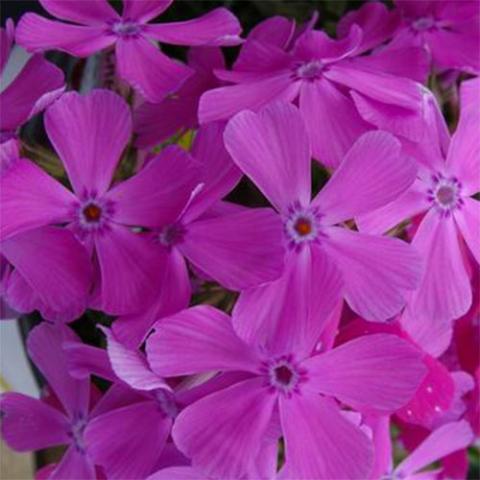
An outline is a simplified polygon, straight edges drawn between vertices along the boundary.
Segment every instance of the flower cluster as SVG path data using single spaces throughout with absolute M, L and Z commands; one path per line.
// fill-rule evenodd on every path
M 173 0 L 123 0 L 121 14 L 106 0 L 39 0 L 52 19 L 26 12 L 16 26 L 9 20 L 1 31 L 2 113 L 0 124 L 1 200 L 0 245 L 2 306 L 24 315 L 38 310 L 43 320 L 28 333 L 27 352 L 46 382 L 40 400 L 9 391 L 0 397 L 3 441 L 20 452 L 66 445 L 62 458 L 37 472 L 41 479 L 270 479 L 426 479 L 465 478 L 468 467 L 467 450 L 480 430 L 479 408 L 480 112 L 480 5 L 477 0 L 397 0 L 393 9 L 372 1 L 340 18 L 333 37 L 317 27 L 317 13 L 302 26 L 280 15 L 265 19 L 243 36 L 237 16 L 221 6 L 193 20 L 156 23 Z M 79 88 L 43 55 L 52 49 L 82 59 L 85 76 L 99 75 Z M 50 151 L 43 163 L 21 127 L 40 113 Z M 16 75 L 7 72 L 14 43 L 32 54 Z M 81 340 L 86 314 L 97 320 L 99 342 Z M 170 57 L 158 44 L 190 46 L 185 64 Z M 231 67 L 224 59 L 221 46 L 238 53 Z

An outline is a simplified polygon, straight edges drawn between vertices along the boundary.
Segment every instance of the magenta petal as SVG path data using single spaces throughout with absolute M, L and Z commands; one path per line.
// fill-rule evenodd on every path
M 168 9 L 168 8 L 174 0 L 144 0 L 140 1 L 136 0 L 123 0 L 123 18 L 136 20 L 142 23 L 147 22 L 152 19 L 153 19 Z
M 108 231 L 95 237 L 95 242 L 101 273 L 101 291 L 100 308 L 105 312 L 118 315 L 142 311 L 152 301 L 160 286 L 161 274 L 165 255 L 161 248 L 149 237 L 131 231 L 123 227 L 112 223 Z
M 25 313 L 30 313 L 39 307 L 40 301 L 38 296 L 31 286 L 27 283 L 25 279 L 17 270 L 13 270 L 8 276 L 8 279 L 5 283 L 4 291 L 2 291 L 2 300 L 4 299 L 7 304 L 7 306 L 15 311 L 13 315 L 4 317 L 5 316 L 2 310 L 2 316 L 7 319 L 19 317 L 18 312 Z
M 114 93 L 103 89 L 97 89 L 84 96 L 74 92 L 69 92 L 49 108 L 45 116 L 45 124 L 48 135 L 55 149 L 63 161 L 74 189 L 79 196 L 94 192 L 101 195 L 108 189 L 115 169 L 122 153 L 129 139 L 132 129 L 130 112 L 126 103 L 123 99 Z
M 336 404 L 330 399 L 307 392 L 303 392 L 299 395 L 295 394 L 290 398 L 280 397 L 280 415 L 285 444 L 285 449 L 287 478 L 304 479 L 366 479 L 373 463 L 373 446 L 366 434 L 343 415 Z
M 418 286 L 422 271 L 422 265 L 415 249 L 405 242 L 395 238 L 365 235 L 342 228 L 333 227 L 328 230 L 328 237 L 324 242 L 325 248 L 342 272 L 344 280 L 345 298 L 352 309 L 364 318 L 371 321 L 384 321 L 395 315 L 405 305 L 408 291 L 413 290 Z
M 454 214 L 455 221 L 463 237 L 476 261 L 480 264 L 480 242 L 478 241 L 480 238 L 480 201 L 470 198 L 464 198 L 462 207 L 460 211 L 456 211 Z
M 68 436 L 68 419 L 54 408 L 38 400 L 19 393 L 4 393 L 0 398 L 0 411 L 2 415 L 1 431 L 3 440 L 13 449 L 20 451 L 26 451 L 37 450 L 57 445 L 68 444 L 70 440 Z
M 120 408 L 98 416 L 88 423 L 84 436 L 88 453 L 93 459 L 96 464 L 102 466 L 108 478 L 115 479 L 128 479 L 145 478 L 153 469 L 163 449 L 171 428 L 171 420 L 165 417 L 159 406 L 153 401 L 149 400 Z
M 82 57 L 86 57 L 114 44 L 115 37 L 106 33 L 104 25 L 92 26 L 80 26 L 68 24 L 47 19 L 34 13 L 27 13 L 22 16 L 16 28 L 16 42 L 30 52 L 41 52 L 47 50 L 60 50 L 75 56 Z
M 66 222 L 70 216 L 70 211 L 76 202 L 75 196 L 62 185 L 42 170 L 32 162 L 22 159 L 16 159 L 9 167 L 7 171 L 0 179 L 1 184 L 0 191 L 0 202 L 2 206 L 2 220 L 0 224 L 0 240 L 4 239 L 28 230 L 50 224 Z
M 259 378 L 246 380 L 207 396 L 189 406 L 180 413 L 175 422 L 172 433 L 175 444 L 186 455 L 192 459 L 192 465 L 202 470 L 207 478 L 212 476 L 218 478 L 240 478 L 253 466 L 263 438 L 267 429 L 277 397 L 263 388 L 263 380 Z
M 266 78 L 259 76 L 258 79 L 253 79 L 249 82 L 244 84 L 222 87 L 210 90 L 203 94 L 200 99 L 199 108 L 199 122 L 202 124 L 217 120 L 228 119 L 233 115 L 246 109 L 254 110 L 255 111 L 273 101 L 284 101 L 289 102 L 294 100 L 297 96 L 299 91 L 300 83 L 292 80 L 290 71 L 276 73 Z
M 282 242 L 283 231 L 279 217 L 271 208 L 249 209 L 243 212 L 227 214 L 203 220 L 200 219 L 188 225 L 183 241 L 179 245 L 179 249 L 188 260 L 217 281 L 223 286 L 232 290 L 240 290 L 258 285 L 278 278 L 283 270 L 284 250 Z
M 71 445 L 63 455 L 62 459 L 51 473 L 50 472 L 49 480 L 76 480 L 80 479 L 85 480 L 93 480 L 97 478 L 94 465 L 84 452 L 79 451 L 76 446 Z
M 472 302 L 472 293 L 469 278 L 465 267 L 458 236 L 458 230 L 452 217 L 443 218 L 435 209 L 431 209 L 423 219 L 412 242 L 412 244 L 425 260 L 425 272 L 420 285 L 413 295 L 409 302 L 409 306 L 413 314 L 417 313 L 441 320 L 447 320 L 457 318 L 466 313 Z
M 21 274 L 43 303 L 52 310 L 61 312 L 70 308 L 77 303 L 86 305 L 86 300 L 91 286 L 92 272 L 90 260 L 86 250 L 75 238 L 71 232 L 65 229 L 54 227 L 43 227 L 17 235 L 1 243 L 2 252 L 8 260 Z
M 386 132 L 375 131 L 363 134 L 351 147 L 340 166 L 334 173 L 328 183 L 319 193 L 313 202 L 326 215 L 325 222 L 331 224 L 338 223 L 387 204 L 396 198 L 408 188 L 415 180 L 417 169 L 415 163 L 401 154 L 401 144 L 394 136 Z M 359 177 L 362 181 L 358 182 Z
M 266 43 L 284 49 L 287 47 L 295 32 L 295 21 L 278 15 L 270 17 L 254 26 L 249 32 L 247 42 L 251 40 L 256 40 L 257 42 Z
M 285 212 L 292 203 L 299 201 L 303 207 L 309 204 L 311 196 L 311 186 L 310 161 L 311 155 L 310 144 L 305 126 L 299 110 L 295 107 L 286 103 L 278 102 L 267 107 L 257 114 L 247 111 L 242 112 L 235 116 L 227 125 L 224 136 L 226 147 L 235 162 L 246 175 L 250 177 L 264 194 L 279 211 Z
M 50 387 L 51 387 L 66 410 L 72 416 L 85 415 L 89 407 L 90 384 L 88 379 L 79 380 L 72 377 L 69 373 L 66 357 L 66 353 L 63 348 L 63 342 L 72 341 L 79 341 L 71 329 L 60 324 L 54 325 L 43 322 L 32 330 L 28 337 L 27 346 L 30 357 L 46 379 Z
M 145 35 L 165 43 L 169 43 L 177 45 L 199 46 L 204 45 L 216 46 L 227 45 L 235 45 L 242 42 L 239 36 L 242 30 L 238 19 L 230 11 L 225 8 L 217 8 L 199 17 L 188 21 L 157 24 L 150 24 L 145 27 Z
M 361 337 L 346 343 L 325 353 L 314 356 L 301 363 L 308 371 L 310 381 L 304 386 L 314 393 L 320 393 L 330 396 L 334 396 L 342 402 L 362 412 L 369 413 L 390 414 L 406 404 L 412 398 L 427 372 L 422 360 L 422 352 L 404 340 L 395 335 L 375 334 Z M 402 365 L 402 369 L 397 369 L 398 365 Z M 396 373 L 392 377 L 393 369 Z
M 132 39 L 121 39 L 117 42 L 116 49 L 117 67 L 119 75 L 143 95 L 148 100 L 152 102 L 160 102 L 169 94 L 179 89 L 185 80 L 195 72 L 185 65 L 172 60 L 164 54 L 155 46 L 150 43 L 144 36 Z
M 5 66 L 8 60 L 11 50 L 14 38 L 14 25 L 12 20 L 8 19 L 6 23 L 5 28 L 0 28 L 0 74 L 2 73 Z
M 40 55 L 34 55 L 27 63 L 16 78 L 12 82 L 0 95 L 0 100 L 2 107 L 2 115 L 0 121 L 0 130 L 5 131 L 13 131 L 24 123 L 35 111 L 36 102 L 44 95 L 62 88 L 64 84 L 64 75 L 62 71 L 52 63 L 48 62 Z
M 147 477 L 147 480 L 205 480 L 206 478 L 204 474 L 199 470 L 189 466 L 174 466 L 170 467 L 164 468 Z
M 464 420 L 460 420 L 462 421 L 449 423 L 442 426 L 433 431 L 411 454 L 396 467 L 395 472 L 404 475 L 410 475 L 418 471 L 449 454 L 466 447 L 474 440 L 474 436 L 469 424 Z
M 88 25 L 102 25 L 109 20 L 119 19 L 119 16 L 116 12 L 109 4 L 107 0 L 83 0 L 78 4 L 74 4 L 68 0 L 39 0 L 42 6 L 53 16 L 58 18 L 76 23 Z
M 199 169 L 194 159 L 184 150 L 175 144 L 166 148 L 135 175 L 113 187 L 108 193 L 108 198 L 115 202 L 115 212 L 114 217 L 115 221 L 127 225 L 149 227 L 159 227 L 173 223 L 185 207 L 195 186 L 199 183 Z
M 203 305 L 188 309 L 164 319 L 157 324 L 155 333 L 148 338 L 146 350 L 149 363 L 153 370 L 158 374 L 165 377 L 200 373 L 211 370 L 246 371 L 256 372 L 261 362 L 255 351 L 238 338 L 233 329 L 230 318 L 224 313 L 208 305 Z
M 345 154 L 360 135 L 371 128 L 359 115 L 353 101 L 342 93 L 336 86 L 326 79 L 320 79 L 316 81 L 303 83 L 300 92 L 300 109 L 312 142 L 313 156 L 323 164 L 329 167 L 337 167 Z M 318 134 L 318 125 L 322 125 L 322 135 Z

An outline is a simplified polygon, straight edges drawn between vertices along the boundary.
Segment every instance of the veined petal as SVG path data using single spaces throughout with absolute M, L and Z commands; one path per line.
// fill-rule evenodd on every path
M 101 196 L 108 188 L 121 155 L 129 139 L 132 130 L 131 117 L 127 104 L 121 97 L 110 91 L 98 89 L 84 96 L 71 92 L 64 94 L 61 99 L 49 108 L 45 116 L 45 125 L 49 138 L 64 164 L 73 187 L 78 196 L 83 196 L 87 193 L 95 193 Z
M 259 188 L 277 209 L 284 212 L 295 202 L 300 202 L 301 206 L 306 206 L 310 203 L 311 193 L 311 176 L 310 172 L 311 154 L 309 138 L 299 110 L 295 107 L 286 103 L 276 103 L 267 107 L 257 114 L 250 111 L 244 111 L 235 116 L 227 125 L 224 136 L 226 147 L 235 162 L 245 174 L 251 178 Z
M 48 478 L 52 480 L 62 480 L 78 478 L 84 480 L 95 480 L 96 478 L 95 466 L 85 453 L 78 450 L 75 445 L 71 445 L 64 454 L 60 462 L 58 463 L 50 474 Z
M 116 11 L 111 7 L 107 0 L 83 0 L 78 5 L 73 3 L 69 0 L 39 0 L 42 6 L 53 16 L 65 20 L 87 25 L 104 25 L 106 21 L 120 18 Z
M 83 57 L 87 57 L 115 43 L 116 37 L 106 33 L 105 25 L 87 26 L 77 26 L 47 19 L 34 13 L 27 13 L 22 16 L 16 28 L 16 42 L 28 51 L 35 52 L 42 52 L 48 50 L 61 50 L 74 56 Z
M 331 224 L 338 223 L 387 204 L 396 198 L 410 187 L 415 180 L 417 169 L 415 163 L 401 154 L 401 144 L 396 138 L 387 132 L 374 131 L 365 133 L 355 142 L 346 155 L 343 161 L 326 185 L 315 198 L 313 202 L 326 215 L 325 222 Z
M 182 452 L 192 459 L 192 465 L 202 470 L 207 477 L 212 476 L 219 478 L 240 478 L 253 466 L 263 438 L 267 430 L 277 398 L 263 387 L 263 379 L 253 378 L 238 383 L 203 398 L 184 409 L 177 418 L 174 425 L 172 435 L 175 443 Z
M 72 377 L 80 379 L 87 378 L 92 375 L 114 382 L 118 379 L 112 368 L 106 350 L 102 348 L 90 346 L 79 341 L 66 341 L 62 346 L 66 353 L 67 359 L 67 365 L 69 373 Z
M 302 364 L 308 371 L 309 381 L 304 386 L 313 392 L 335 397 L 344 403 L 363 413 L 391 414 L 411 400 L 426 374 L 426 369 L 422 361 L 422 352 L 396 335 L 374 334 L 358 338 L 333 349 L 305 360 Z M 403 365 L 399 370 L 398 365 Z M 392 376 L 393 369 L 396 373 Z
M 214 370 L 237 371 L 245 371 L 256 372 L 261 362 L 254 349 L 245 344 L 235 333 L 232 326 L 230 317 L 219 310 L 207 305 L 203 305 L 190 308 L 164 319 L 157 324 L 155 333 L 148 338 L 146 350 L 149 363 L 153 371 L 162 376 L 171 376 L 186 375 Z
M 225 8 L 217 8 L 197 18 L 187 21 L 157 24 L 150 24 L 145 27 L 145 34 L 161 42 L 169 43 L 179 45 L 199 46 L 204 45 L 216 46 L 227 45 L 235 45 L 243 41 L 238 37 L 241 32 L 241 26 L 235 15 Z
M 123 0 L 123 18 L 132 19 L 144 23 L 153 19 L 165 11 L 172 4 L 173 0 L 144 0 L 140 1 L 136 0 Z
M 117 66 L 119 75 L 143 95 L 148 100 L 152 102 L 160 102 L 169 94 L 174 92 L 180 88 L 187 78 L 194 74 L 194 70 L 179 62 L 172 60 L 164 54 L 154 45 L 150 41 L 143 37 L 131 39 L 121 39 L 117 42 L 116 49 Z
M 308 392 L 302 392 L 301 396 L 295 394 L 290 398 L 280 397 L 280 415 L 285 444 L 285 468 L 287 473 L 286 478 L 305 479 L 319 478 L 328 479 L 366 479 L 373 463 L 373 446 L 371 441 L 363 431 L 341 413 L 338 406 L 330 399 Z
M 480 242 L 478 241 L 480 238 L 480 201 L 470 198 L 464 198 L 461 210 L 454 212 L 454 219 L 463 237 L 476 261 L 480 264 Z

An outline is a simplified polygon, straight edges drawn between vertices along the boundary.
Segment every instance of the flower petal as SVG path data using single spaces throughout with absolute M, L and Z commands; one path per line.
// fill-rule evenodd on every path
M 148 100 L 152 102 L 160 102 L 169 94 L 174 92 L 179 89 L 187 78 L 194 74 L 194 70 L 181 63 L 172 60 L 164 54 L 146 38 L 139 37 L 132 39 L 119 39 L 116 46 L 116 51 L 117 65 L 119 76 L 131 85 L 137 90 Z
M 327 217 L 323 221 L 330 224 L 338 223 L 387 204 L 396 198 L 410 187 L 415 180 L 417 169 L 415 163 L 401 154 L 401 144 L 395 137 L 386 132 L 375 131 L 363 134 L 351 147 L 340 166 L 334 173 L 328 183 L 319 193 L 313 201 Z
M 45 124 L 48 135 L 55 149 L 63 161 L 74 189 L 78 196 L 94 192 L 101 196 L 108 188 L 121 155 L 128 141 L 132 130 L 130 113 L 126 102 L 118 95 L 110 91 L 98 89 L 86 95 L 82 96 L 75 92 L 69 92 L 49 108 L 45 116 Z
M 205 480 L 205 475 L 201 471 L 190 466 L 175 466 L 171 467 L 163 468 L 162 469 L 154 473 L 147 478 L 147 480 Z
M 422 360 L 422 351 L 395 335 L 374 334 L 364 336 L 348 342 L 327 352 L 311 357 L 301 364 L 308 370 L 309 382 L 304 386 L 313 392 L 335 397 L 344 403 L 363 413 L 391 414 L 411 400 L 426 374 L 426 369 Z M 399 364 L 402 368 L 398 369 Z
M 206 372 L 210 370 L 241 371 L 257 372 L 260 361 L 255 351 L 238 338 L 233 329 L 230 317 L 219 310 L 207 305 L 203 305 L 190 308 L 164 319 L 156 325 L 156 332 L 148 338 L 146 350 L 149 363 L 153 371 L 162 376 L 166 377 Z
M 129 18 L 144 23 L 153 19 L 165 11 L 172 4 L 173 0 L 144 0 L 140 1 L 136 0 L 123 0 L 123 18 Z
M 117 380 L 117 376 L 112 369 L 107 352 L 104 348 L 95 347 L 76 341 L 68 341 L 63 343 L 63 349 L 65 350 L 67 358 L 67 365 L 69 373 L 72 377 L 80 379 L 87 378 L 92 375 L 114 382 Z
M 58 18 L 76 23 L 88 25 L 103 25 L 106 21 L 120 18 L 116 11 L 110 6 L 107 0 L 83 0 L 79 5 L 74 5 L 70 0 L 39 0 L 44 9 L 48 11 L 53 16 Z
M 251 178 L 258 187 L 278 210 L 285 212 L 291 204 L 298 201 L 305 207 L 309 204 L 311 196 L 311 186 L 310 161 L 311 157 L 310 144 L 302 117 L 298 109 L 291 105 L 284 103 L 276 103 L 267 107 L 257 114 L 249 111 L 242 112 L 235 116 L 227 125 L 224 136 L 226 147 L 235 162 L 245 174 Z
M 74 56 L 83 57 L 87 57 L 112 45 L 115 43 L 115 36 L 107 34 L 104 25 L 90 26 L 77 26 L 47 19 L 34 13 L 27 13 L 22 16 L 16 28 L 16 42 L 28 51 L 35 52 L 42 52 L 48 50 L 61 50 Z
M 395 238 L 371 236 L 351 231 L 343 228 L 332 227 L 327 231 L 328 237 L 324 241 L 325 248 L 342 272 L 344 280 L 345 298 L 351 308 L 365 319 L 372 321 L 384 321 L 390 318 L 400 311 L 407 301 L 407 291 L 415 289 L 419 283 L 422 271 L 420 258 L 415 250 L 408 244 Z
M 13 449 L 17 451 L 31 451 L 69 443 L 70 439 L 67 434 L 68 430 L 68 419 L 54 408 L 38 400 L 19 393 L 7 392 L 0 397 L 0 411 L 2 415 L 1 431 L 3 440 Z
M 478 241 L 480 238 L 480 201 L 470 198 L 463 198 L 464 203 L 460 211 L 454 212 L 454 219 L 463 237 L 476 261 L 480 264 L 480 242 Z
M 267 208 L 255 209 L 218 216 L 204 220 L 200 219 L 188 225 L 183 241 L 178 248 L 189 261 L 213 278 L 226 288 L 233 290 L 240 290 L 258 285 L 278 278 L 283 269 L 284 249 L 282 242 L 283 231 L 279 216 L 271 209 Z
M 266 433 L 277 397 L 269 392 L 263 386 L 263 379 L 255 378 L 240 382 L 213 394 L 206 396 L 184 409 L 176 419 L 172 433 L 174 442 L 183 453 L 192 459 L 192 466 L 201 469 L 207 477 L 230 478 L 238 478 L 245 474 L 253 465 L 260 448 L 261 441 Z
M 85 453 L 78 450 L 76 446 L 72 444 L 64 454 L 61 461 L 56 466 L 49 476 L 49 480 L 61 480 L 72 479 L 93 480 L 97 478 L 96 476 L 95 467 L 91 461 Z
M 294 395 L 290 398 L 280 397 L 280 415 L 285 444 L 285 468 L 287 473 L 286 478 L 305 479 L 319 478 L 328 479 L 366 479 L 373 463 L 373 446 L 366 434 L 343 415 L 336 404 L 330 399 L 324 398 L 319 395 L 302 391 L 301 395 Z
M 238 18 L 225 8 L 217 8 L 197 18 L 187 21 L 146 25 L 145 30 L 146 36 L 150 36 L 158 41 L 178 45 L 198 46 L 205 45 L 213 46 L 230 45 L 235 45 L 243 41 L 238 37 L 242 30 Z
M 113 187 L 108 193 L 108 197 L 115 202 L 114 220 L 120 223 L 133 226 L 153 227 L 159 227 L 173 223 L 185 207 L 195 187 L 199 182 L 199 169 L 194 159 L 183 149 L 175 145 L 171 145 L 166 148 L 135 175 Z

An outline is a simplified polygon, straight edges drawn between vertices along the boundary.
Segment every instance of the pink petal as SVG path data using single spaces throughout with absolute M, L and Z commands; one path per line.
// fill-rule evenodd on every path
M 113 92 L 98 89 L 84 96 L 74 92 L 69 92 L 49 108 L 45 116 L 45 125 L 50 140 L 65 165 L 70 180 L 76 193 L 80 196 L 94 191 L 99 195 L 103 194 L 109 187 L 114 172 L 131 133 L 131 116 L 126 102 Z
M 134 176 L 118 184 L 108 192 L 108 197 L 115 202 L 115 210 L 114 217 L 116 221 L 127 225 L 149 227 L 160 227 L 174 222 L 186 205 L 194 188 L 199 182 L 199 169 L 192 157 L 180 147 L 173 145 L 166 148 Z
M 298 94 L 300 83 L 291 80 L 291 71 L 283 72 L 267 77 L 260 77 L 245 84 L 222 87 L 205 92 L 200 99 L 198 115 L 199 115 L 199 122 L 202 124 L 217 120 L 228 119 L 233 115 L 246 109 L 257 110 L 271 102 L 276 101 L 284 101 L 289 102 L 294 100 Z
M 277 397 L 269 393 L 263 386 L 263 379 L 255 378 L 240 382 L 230 387 L 209 395 L 194 403 L 182 411 L 175 421 L 172 434 L 175 443 L 182 452 L 192 459 L 192 466 L 201 469 L 207 477 L 230 478 L 238 478 L 245 474 L 253 465 L 260 448 L 260 443 L 266 432 Z
M 427 198 L 426 185 L 421 180 L 416 180 L 410 187 L 391 202 L 379 208 L 358 216 L 355 218 L 359 231 L 372 234 L 381 234 L 401 223 L 412 218 L 426 210 L 430 205 Z
M 392 413 L 404 405 L 412 398 L 427 372 L 423 364 L 421 351 L 395 335 L 375 334 L 361 337 L 346 343 L 325 353 L 314 356 L 301 363 L 308 370 L 309 382 L 304 386 L 314 393 L 320 393 L 338 398 L 342 402 L 362 412 L 386 414 Z M 393 369 L 396 373 L 392 377 Z M 399 364 L 402 368 L 398 369 Z
M 87 378 L 92 375 L 114 382 L 118 379 L 111 366 L 107 352 L 105 349 L 88 345 L 77 341 L 71 342 L 63 342 L 63 348 L 66 352 L 67 360 L 68 373 L 73 377 L 79 379 Z
M 463 237 L 475 259 L 480 265 L 480 242 L 478 241 L 480 238 L 480 201 L 470 198 L 463 198 L 464 203 L 459 211 L 454 211 L 454 219 Z
M 466 420 L 450 423 L 442 426 L 433 431 L 411 454 L 396 467 L 395 472 L 402 474 L 409 475 L 418 471 L 449 454 L 466 447 L 475 439 L 473 433 Z
M 14 38 L 14 25 L 12 19 L 7 19 L 6 23 L 5 28 L 0 28 L 0 74 L 2 73 L 5 66 L 8 60 L 11 50 Z
M 0 240 L 35 228 L 50 224 L 66 222 L 70 216 L 70 211 L 76 200 L 72 193 L 33 163 L 24 159 L 17 159 L 10 166 L 5 174 L 0 179 L 1 183 L 0 192 L 0 202 L 2 206 L 2 220 L 0 224 Z
M 247 42 L 251 40 L 255 40 L 262 43 L 268 43 L 283 49 L 287 47 L 295 32 L 295 21 L 281 16 L 272 16 L 254 26 L 249 32 Z
M 95 463 L 103 468 L 108 478 L 116 479 L 139 478 L 145 478 L 153 469 L 164 447 L 171 428 L 171 420 L 165 417 L 159 406 L 153 401 L 144 401 L 120 408 L 98 416 L 89 422 L 85 431 L 84 436 L 88 453 L 93 459 Z
M 170 387 L 166 384 L 164 380 L 150 370 L 145 357 L 141 352 L 133 349 L 129 349 L 120 343 L 108 329 L 102 327 L 102 330 L 106 336 L 107 340 L 107 350 L 109 359 L 113 370 L 118 378 L 119 378 L 136 390 L 144 390 L 148 391 L 155 390 L 159 388 L 170 390 Z
M 224 136 L 226 147 L 235 162 L 247 176 L 251 178 L 258 187 L 278 210 L 285 212 L 292 203 L 299 201 L 303 207 L 309 204 L 311 196 L 310 161 L 311 155 L 309 139 L 300 112 L 295 107 L 284 103 L 276 103 L 267 107 L 257 114 L 249 111 L 242 112 L 235 116 L 227 125 Z
M 159 375 L 166 377 L 199 373 L 211 370 L 242 371 L 257 372 L 260 362 L 255 351 L 238 338 L 233 329 L 230 317 L 219 310 L 207 305 L 203 305 L 190 308 L 164 319 L 157 324 L 155 333 L 148 338 L 146 350 L 149 363 L 153 370 Z
M 234 327 L 239 336 L 250 344 L 260 345 L 272 354 L 294 354 L 299 358 L 304 358 L 311 353 L 326 325 L 327 320 L 341 297 L 341 276 L 330 260 L 317 248 L 305 249 L 298 253 L 289 254 L 284 273 L 279 279 L 256 288 L 243 291 L 234 307 L 233 318 Z M 327 290 L 330 295 L 323 295 Z
M 3 131 L 14 131 L 25 122 L 32 114 L 35 109 L 35 104 L 42 96 L 59 89 L 64 86 L 64 75 L 62 71 L 52 63 L 48 62 L 40 55 L 34 55 L 27 63 L 16 78 L 12 82 L 0 95 L 0 100 L 3 112 L 0 122 L 0 129 Z
M 180 88 L 184 81 L 195 72 L 185 65 L 172 60 L 164 54 L 155 46 L 150 43 L 145 37 L 132 38 L 121 39 L 117 42 L 116 51 L 117 65 L 119 76 L 141 93 L 146 99 L 152 102 L 160 102 L 169 94 L 174 92 Z
M 123 18 L 136 20 L 142 23 L 150 21 L 165 11 L 172 4 L 173 0 L 144 0 L 140 1 L 136 0 L 123 0 Z
M 363 134 L 353 145 L 345 156 L 344 160 L 326 185 L 315 198 L 314 202 L 326 216 L 325 222 L 331 224 L 338 223 L 387 204 L 409 188 L 415 180 L 417 168 L 414 162 L 401 154 L 401 144 L 396 138 L 387 132 L 375 131 Z
M 337 167 L 356 139 L 363 133 L 372 128 L 358 115 L 355 105 L 351 99 L 343 94 L 336 86 L 326 79 L 322 78 L 314 82 L 304 82 L 301 87 L 300 94 L 300 109 L 312 142 L 313 157 L 328 167 Z M 322 134 L 318 135 L 318 125 L 322 125 Z
M 6 306 L 14 310 L 13 315 L 9 315 L 5 316 L 2 310 L 2 319 L 6 319 L 15 318 L 21 316 L 17 313 L 30 313 L 37 309 L 41 303 L 38 296 L 31 286 L 27 283 L 25 279 L 17 270 L 13 270 L 9 275 L 2 293 L 2 298 L 7 304 Z
M 48 11 L 53 16 L 58 18 L 76 23 L 88 25 L 103 25 L 106 21 L 119 19 L 119 16 L 113 8 L 109 4 L 107 0 L 83 0 L 78 5 L 74 5 L 68 0 L 39 0 L 44 9 Z
M 189 261 L 213 278 L 226 288 L 233 290 L 240 290 L 258 285 L 267 281 L 273 280 L 279 277 L 283 269 L 284 248 L 282 243 L 283 235 L 282 227 L 279 217 L 272 209 L 262 208 L 224 215 L 196 221 L 188 225 L 183 241 L 178 248 Z
M 88 379 L 79 380 L 72 377 L 68 371 L 66 353 L 63 349 L 63 342 L 70 341 L 79 341 L 71 329 L 60 324 L 55 325 L 43 322 L 32 330 L 27 339 L 27 347 L 30 358 L 41 372 L 67 412 L 73 417 L 81 414 L 85 415 L 88 410 L 90 391 L 90 383 Z
M 76 447 L 77 446 L 71 445 L 63 455 L 62 459 L 51 473 L 50 472 L 49 480 L 61 480 L 72 479 L 93 480 L 97 478 L 94 465 L 84 452 L 79 451 Z
M 165 255 L 158 245 L 149 238 L 112 223 L 108 232 L 95 236 L 95 244 L 101 272 L 101 297 L 99 309 L 111 314 L 125 314 L 142 311 L 152 301 L 160 286 L 162 268 Z
M 1 433 L 3 439 L 9 447 L 17 451 L 28 451 L 37 450 L 57 445 L 68 444 L 70 440 L 67 434 L 68 430 L 68 419 L 54 408 L 38 400 L 19 393 L 7 392 L 0 397 L 0 411 L 2 415 Z
M 189 466 L 175 466 L 173 467 L 164 468 L 154 473 L 147 478 L 147 480 L 205 480 L 205 475 L 199 470 Z
M 208 45 L 212 46 L 231 45 L 235 45 L 242 42 L 239 36 L 242 29 L 238 19 L 230 11 L 225 8 L 217 8 L 197 18 L 188 21 L 146 25 L 144 34 L 162 42 L 178 45 L 188 45 L 193 46 Z
M 328 231 L 328 237 L 324 242 L 325 249 L 335 262 L 342 273 L 344 280 L 345 298 L 352 309 L 364 318 L 371 321 L 384 321 L 395 315 L 406 303 L 407 291 L 415 289 L 419 283 L 422 270 L 420 258 L 415 250 L 408 244 L 398 239 L 394 238 L 365 235 L 342 228 L 331 227 Z
M 44 227 L 23 233 L 1 243 L 2 253 L 15 267 L 38 296 L 41 301 L 54 311 L 64 311 L 78 303 L 86 305 L 86 300 L 91 286 L 92 272 L 90 260 L 86 250 L 75 238 L 71 232 L 61 228 L 53 227 Z
M 457 229 L 453 217 L 442 218 L 435 209 L 431 209 L 423 219 L 412 242 L 412 244 L 425 260 L 425 272 L 420 285 L 410 300 L 409 305 L 414 315 L 417 311 L 420 315 L 430 316 L 439 320 L 447 320 L 459 317 L 467 312 L 472 302 L 472 294 L 469 280 L 460 248 Z
M 74 56 L 83 57 L 87 57 L 112 45 L 115 43 L 115 36 L 105 33 L 105 25 L 91 26 L 77 26 L 47 19 L 34 13 L 27 13 L 22 16 L 16 28 L 16 42 L 28 51 L 35 52 L 41 52 L 47 50 L 61 50 Z
M 301 395 L 294 395 L 290 398 L 280 397 L 280 415 L 285 444 L 287 478 L 304 479 L 320 478 L 327 479 L 366 479 L 373 462 L 373 448 L 371 442 L 361 429 L 348 420 L 340 411 L 338 406 L 330 399 L 303 391 Z

